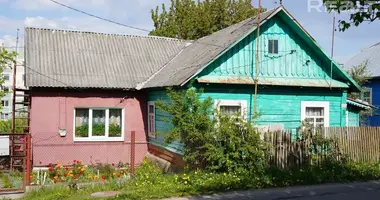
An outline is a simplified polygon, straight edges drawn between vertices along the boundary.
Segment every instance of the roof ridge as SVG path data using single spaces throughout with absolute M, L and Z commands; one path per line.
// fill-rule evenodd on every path
M 375 43 L 363 48 L 363 49 L 360 50 L 362 51 L 367 50 L 380 45 L 380 40 L 376 41 Z
M 159 36 L 143 35 L 131 34 L 113 33 L 100 32 L 90 31 L 81 30 L 67 29 L 57 29 L 49 28 L 31 27 L 25 27 L 25 29 L 30 29 L 48 31 L 52 31 L 67 32 L 76 33 L 95 34 L 107 36 L 109 35 L 113 36 L 132 37 L 148 38 L 157 39 L 162 39 L 170 41 L 186 42 L 190 42 L 187 40 L 186 40 L 174 38 Z

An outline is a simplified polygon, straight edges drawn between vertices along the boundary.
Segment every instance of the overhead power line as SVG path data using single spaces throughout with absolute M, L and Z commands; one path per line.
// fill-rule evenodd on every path
M 64 4 L 54 0 L 49 0 L 52 2 L 63 7 L 65 7 L 67 8 L 75 11 L 92 17 L 108 22 L 121 26 L 138 30 L 146 32 L 150 32 L 149 30 L 141 28 L 128 25 L 124 24 L 108 19 L 92 14 L 78 9 Z

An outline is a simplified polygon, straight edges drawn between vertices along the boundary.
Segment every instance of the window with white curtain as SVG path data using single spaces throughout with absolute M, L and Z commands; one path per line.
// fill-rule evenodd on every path
M 302 101 L 301 104 L 301 120 L 306 122 L 310 124 L 314 127 L 317 128 L 328 127 L 329 125 L 329 102 L 317 101 Z
M 77 141 L 122 141 L 124 134 L 123 120 L 124 118 L 123 113 L 123 109 L 117 108 L 74 108 L 74 140 Z
M 149 101 L 151 102 L 148 102 L 148 135 L 151 137 L 155 137 L 155 103 L 153 101 Z
M 240 115 L 243 119 L 247 119 L 247 101 L 243 100 L 215 100 L 215 107 L 219 112 L 224 113 L 230 115 L 236 115 L 236 114 Z

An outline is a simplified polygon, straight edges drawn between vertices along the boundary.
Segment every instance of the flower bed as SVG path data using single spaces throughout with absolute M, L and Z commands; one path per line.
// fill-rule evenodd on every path
M 76 185 L 79 183 L 104 182 L 106 181 L 120 179 L 125 179 L 129 178 L 130 173 L 129 168 L 119 164 L 118 165 L 112 164 L 83 165 L 79 160 L 74 160 L 73 165 L 69 166 L 64 166 L 58 162 L 54 164 L 48 164 L 48 170 L 42 170 L 34 171 L 31 176 L 31 185 L 45 185 L 63 183 L 67 183 L 71 185 Z

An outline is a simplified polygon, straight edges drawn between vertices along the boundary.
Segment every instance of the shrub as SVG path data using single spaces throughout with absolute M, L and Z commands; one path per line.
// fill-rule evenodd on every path
M 193 88 L 183 91 L 175 91 L 169 88 L 167 91 L 170 102 L 165 102 L 161 100 L 156 102 L 157 109 L 170 114 L 170 120 L 166 120 L 174 126 L 166 137 L 166 142 L 171 142 L 176 139 L 184 144 L 184 154 L 183 158 L 187 168 L 191 170 L 195 169 L 212 170 L 218 172 L 238 172 L 247 170 L 253 173 L 262 173 L 266 164 L 265 158 L 266 146 L 260 139 L 258 134 L 249 123 L 234 115 L 227 115 L 223 113 L 217 113 L 213 118 L 214 110 L 212 109 L 213 101 L 210 97 L 202 101 L 199 99 L 203 89 L 198 90 Z
M 173 128 L 167 132 L 169 133 L 164 140 L 168 143 L 177 140 L 184 144 L 184 154 L 183 158 L 188 167 L 192 169 L 203 168 L 207 165 L 207 159 L 204 157 L 205 151 L 204 145 L 206 145 L 209 139 L 207 138 L 213 130 L 214 122 L 210 117 L 212 113 L 211 107 L 213 103 L 211 98 L 208 98 L 203 101 L 200 100 L 200 91 L 194 89 L 175 91 L 170 88 L 167 90 L 170 102 L 168 103 L 161 100 L 157 101 L 156 105 L 159 110 L 166 112 L 170 114 L 170 119 L 166 119 L 167 122 L 172 124 Z

